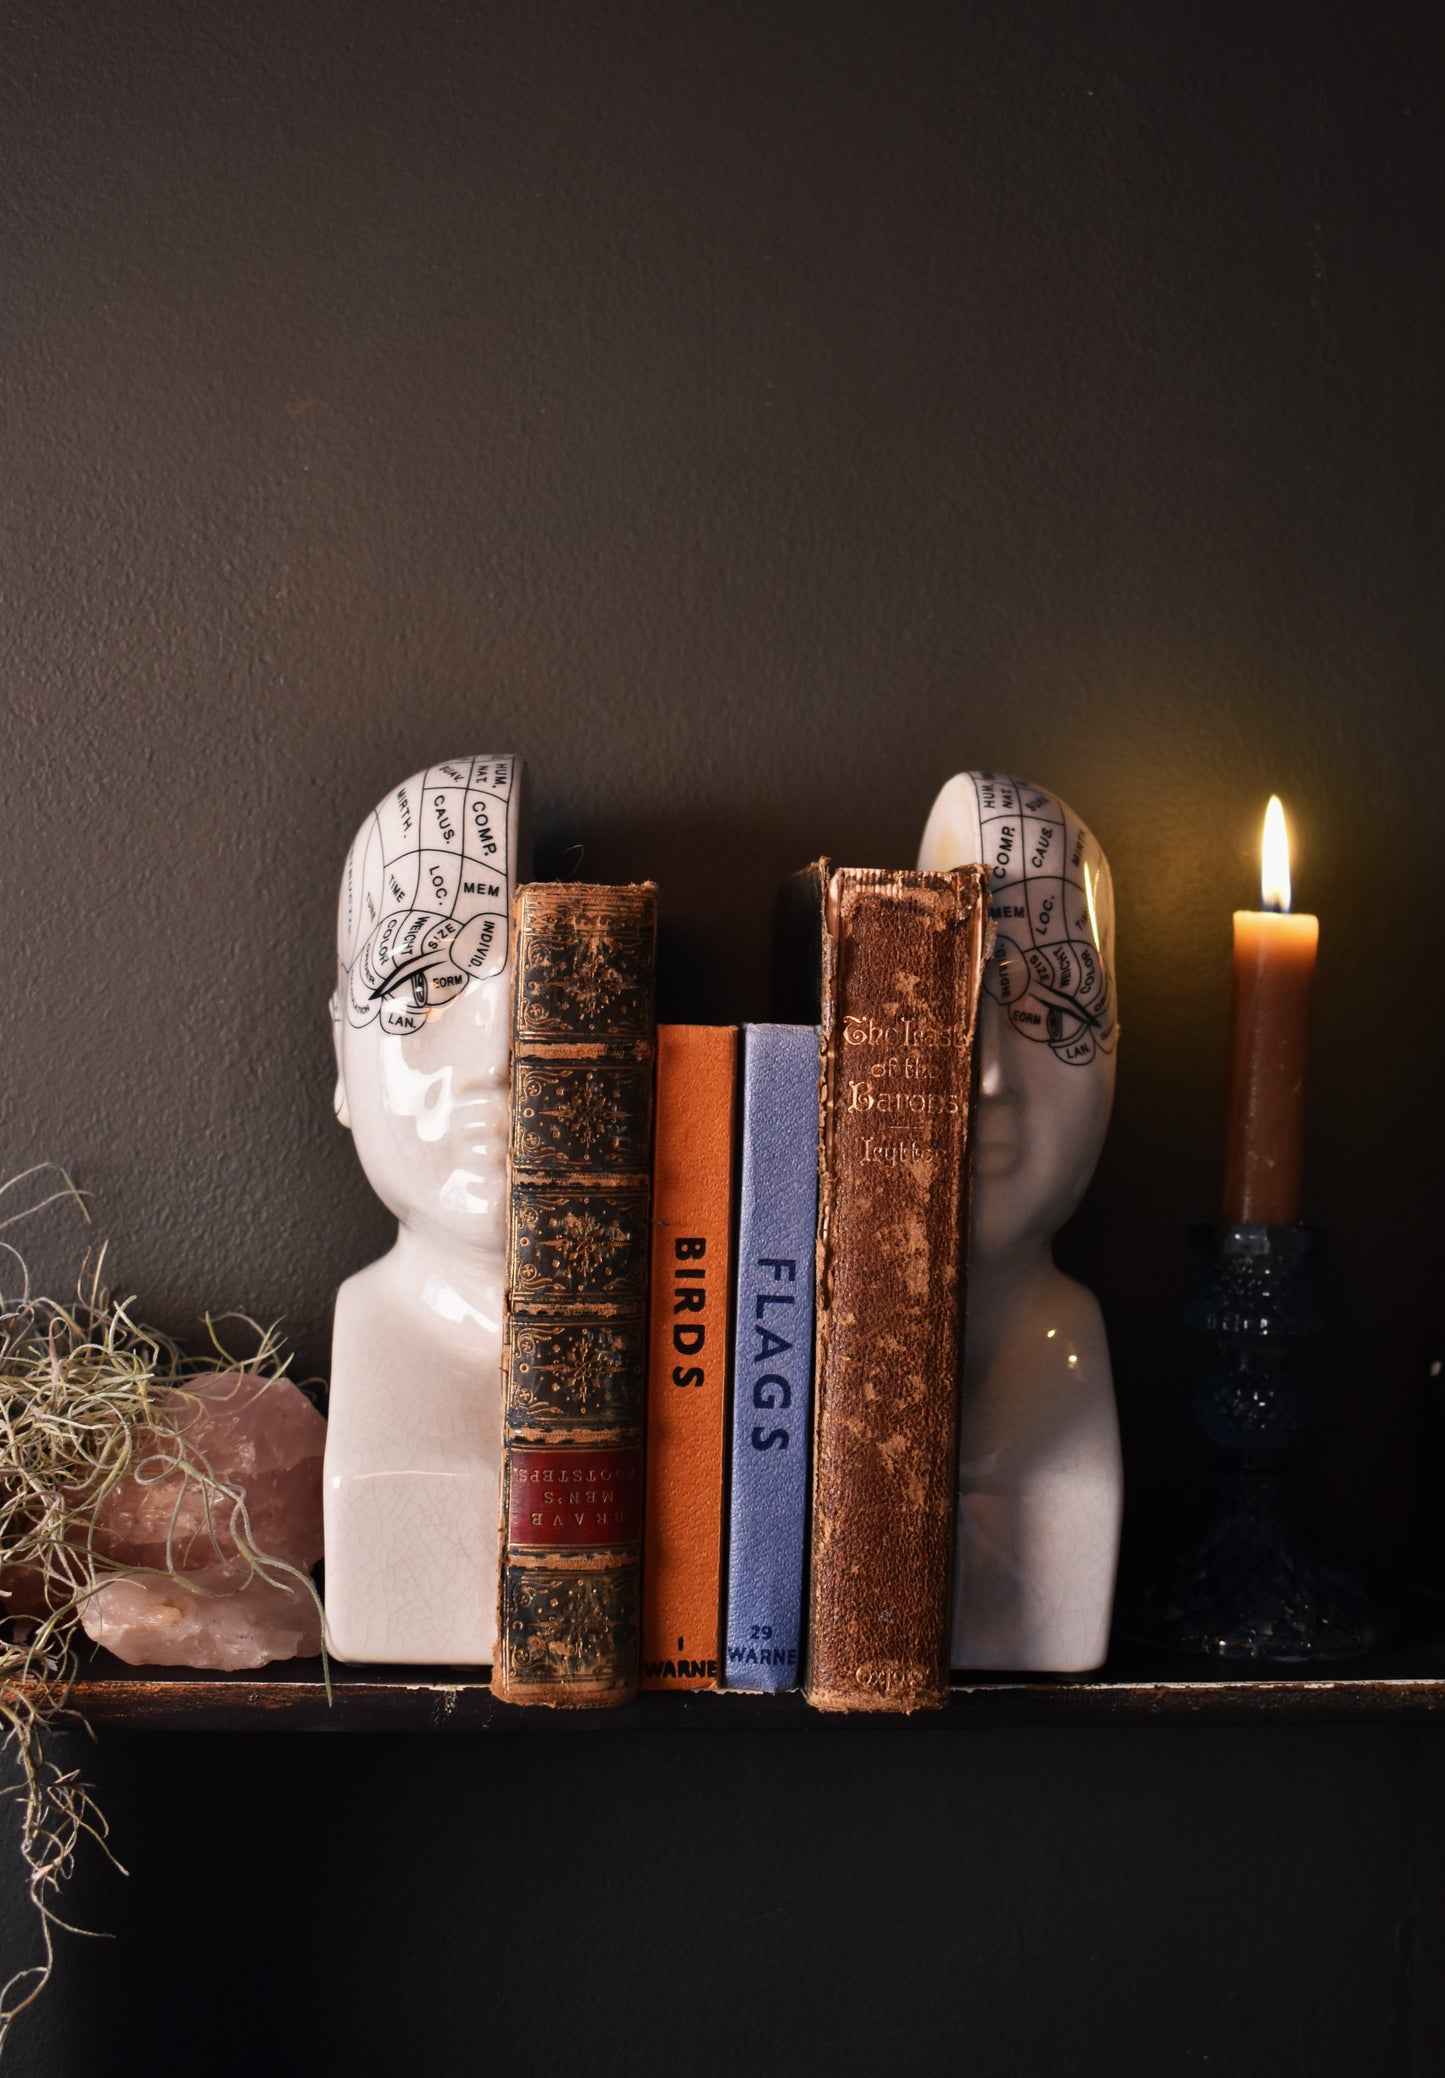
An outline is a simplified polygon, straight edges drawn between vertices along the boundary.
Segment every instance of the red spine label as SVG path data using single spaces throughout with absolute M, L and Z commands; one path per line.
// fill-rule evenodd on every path
M 510 1449 L 508 1539 L 512 1549 L 547 1550 L 563 1548 L 633 1548 L 640 1542 L 642 1489 L 640 1446 L 606 1447 L 513 1445 Z

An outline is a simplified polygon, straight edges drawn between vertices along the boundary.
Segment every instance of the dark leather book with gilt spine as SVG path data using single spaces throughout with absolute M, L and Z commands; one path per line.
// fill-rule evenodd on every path
M 942 1706 L 948 1695 L 949 1625 L 955 1531 L 958 1390 L 968 1223 L 968 1157 L 976 1021 L 987 934 L 985 869 L 971 866 L 946 873 L 835 869 L 823 860 L 794 882 L 787 906 L 794 922 L 779 942 L 793 1015 L 807 1008 L 812 976 L 821 1031 L 813 1492 L 805 1693 L 820 1709 L 908 1712 Z
M 503 1447 L 500 1600 L 494 1694 L 510 1703 L 582 1707 L 626 1701 L 637 1689 L 643 1477 L 657 890 L 651 883 L 619 887 L 560 883 L 524 885 L 516 894 L 507 1285 L 503 1356 Z

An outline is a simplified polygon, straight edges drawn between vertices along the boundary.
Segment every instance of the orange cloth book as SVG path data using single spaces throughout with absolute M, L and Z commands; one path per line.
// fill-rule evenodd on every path
M 724 1506 L 724 1444 L 728 1406 L 729 1313 L 737 1029 L 733 1027 L 662 1025 L 657 1030 L 650 1336 L 643 1567 L 642 1688 L 703 1690 L 718 1686 Z

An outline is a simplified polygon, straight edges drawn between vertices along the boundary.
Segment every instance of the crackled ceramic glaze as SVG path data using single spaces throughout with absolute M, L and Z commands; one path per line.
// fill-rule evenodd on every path
M 344 1283 L 337 1296 L 325 1472 L 326 1613 L 329 1645 L 342 1660 L 435 1664 L 489 1664 L 496 1638 L 500 1440 L 500 1350 L 506 1218 L 511 896 L 523 867 L 523 765 L 511 755 L 450 760 L 414 776 L 386 797 L 359 830 L 345 865 L 338 926 L 338 978 L 332 1008 L 338 1071 L 336 1108 L 372 1186 L 399 1222 L 395 1247 Z
M 1112 888 L 1107 861 L 1092 834 L 1056 795 L 1010 776 L 970 771 L 948 781 L 933 804 L 918 863 L 932 871 L 980 861 L 990 868 L 990 913 L 998 933 L 982 1002 L 965 1364 L 961 1412 L 957 1559 L 951 1659 L 956 1667 L 1081 1671 L 1100 1665 L 1107 1651 L 1122 1511 L 1122 1470 L 1108 1345 L 1097 1301 L 1053 1263 L 1052 1237 L 1082 1199 L 1101 1149 L 1113 1099 L 1116 1037 Z

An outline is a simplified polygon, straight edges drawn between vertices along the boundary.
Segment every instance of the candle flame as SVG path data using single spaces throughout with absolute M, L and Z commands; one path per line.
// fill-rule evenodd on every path
M 1266 911 L 1287 912 L 1291 909 L 1291 888 L 1289 846 L 1283 808 L 1278 795 L 1271 795 L 1265 815 L 1262 845 L 1261 902 Z

